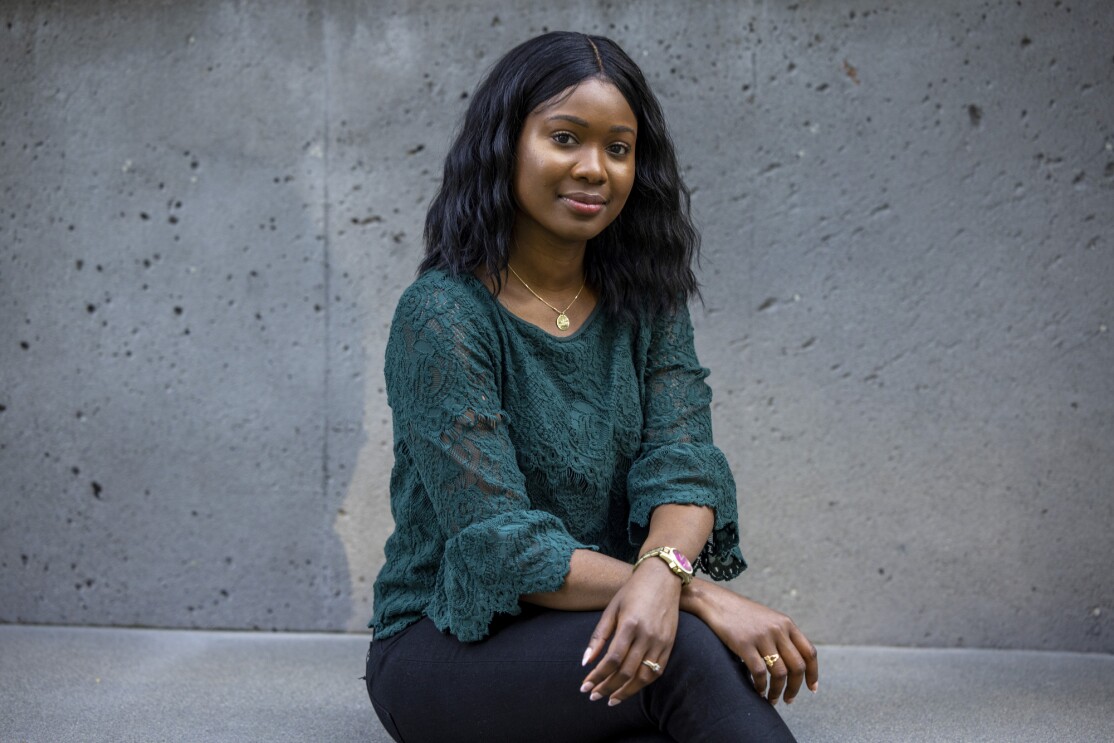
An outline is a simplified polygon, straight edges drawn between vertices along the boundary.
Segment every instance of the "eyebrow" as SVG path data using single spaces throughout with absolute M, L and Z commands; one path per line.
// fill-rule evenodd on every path
M 546 121 L 561 120 L 570 122 L 584 128 L 589 128 L 589 123 L 585 120 L 574 116 L 563 114 L 557 114 L 547 118 Z M 614 125 L 610 127 L 609 131 L 615 133 L 620 133 L 624 132 L 634 134 L 636 133 L 633 128 L 623 125 Z

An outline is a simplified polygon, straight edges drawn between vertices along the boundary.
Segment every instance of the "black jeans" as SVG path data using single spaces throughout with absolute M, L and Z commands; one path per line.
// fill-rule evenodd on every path
M 522 743 L 562 743 L 678 741 L 682 743 L 789 742 L 795 740 L 774 708 L 754 691 L 745 667 L 701 620 L 682 611 L 674 649 L 662 677 L 616 707 L 608 707 L 606 699 L 593 702 L 578 689 L 587 671 L 579 663 L 600 612 L 567 612 L 525 607 L 522 615 L 498 619 L 489 637 L 477 643 L 462 643 L 424 619 L 391 638 L 372 641 L 367 657 L 367 689 L 377 715 L 397 743 L 466 743 L 470 741 Z

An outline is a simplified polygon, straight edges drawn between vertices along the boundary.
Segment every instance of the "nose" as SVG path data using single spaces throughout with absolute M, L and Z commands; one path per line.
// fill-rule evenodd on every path
M 604 153 L 593 147 L 585 147 L 580 151 L 580 156 L 574 166 L 572 174 L 575 178 L 584 180 L 590 183 L 597 184 L 605 182 L 607 177 L 604 161 Z

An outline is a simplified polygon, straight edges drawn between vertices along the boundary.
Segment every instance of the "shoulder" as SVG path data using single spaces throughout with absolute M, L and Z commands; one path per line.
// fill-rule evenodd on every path
M 423 325 L 433 320 L 442 325 L 451 325 L 490 315 L 493 302 L 482 284 L 471 276 L 455 276 L 439 269 L 432 269 L 421 274 L 401 295 L 394 315 L 394 324 Z
M 387 350 L 388 364 L 398 354 L 408 358 L 431 356 L 491 356 L 498 345 L 497 319 L 495 303 L 485 287 L 471 276 L 454 276 L 438 269 L 422 273 L 401 295 L 392 321 Z
M 394 316 L 385 351 L 384 368 L 389 403 L 394 413 L 412 421 L 427 414 L 437 419 L 444 403 L 459 400 L 464 391 L 477 388 L 490 379 L 499 359 L 499 336 L 491 308 L 492 302 L 485 287 L 471 276 L 455 277 L 437 269 L 422 274 L 402 293 Z

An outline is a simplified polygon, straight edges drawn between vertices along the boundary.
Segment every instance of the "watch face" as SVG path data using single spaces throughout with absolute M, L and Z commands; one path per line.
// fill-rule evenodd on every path
M 693 572 L 693 569 L 686 556 L 682 553 L 680 551 L 674 550 L 673 555 L 682 569 L 683 569 L 687 572 Z

